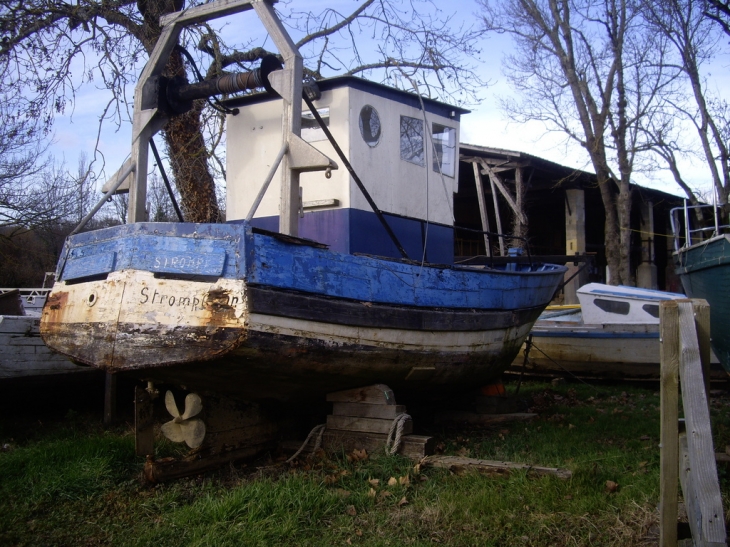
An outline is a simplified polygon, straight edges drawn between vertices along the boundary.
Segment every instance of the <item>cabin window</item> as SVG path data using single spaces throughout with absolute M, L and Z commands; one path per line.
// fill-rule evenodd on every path
M 424 125 L 421 119 L 404 116 L 400 116 L 400 151 L 401 159 L 421 166 L 425 166 L 424 144 Z
M 615 301 L 598 298 L 594 300 L 595 305 L 602 310 L 609 313 L 613 313 L 623 315 L 628 315 L 630 308 L 630 303 L 627 302 Z
M 659 305 L 655 304 L 644 304 L 641 308 L 653 317 L 658 318 L 659 318 Z
M 307 142 L 312 142 L 326 140 L 327 138 L 323 130 L 311 112 L 303 110 L 301 124 L 301 138 Z M 329 107 L 316 110 L 324 122 L 326 126 L 330 125 L 330 120 Z
M 433 170 L 451 177 L 455 177 L 456 135 L 456 129 L 435 123 L 432 126 L 432 130 L 434 149 Z
M 375 147 L 379 142 L 381 135 L 381 125 L 379 115 L 376 109 L 370 105 L 366 105 L 361 108 L 359 119 L 359 127 L 362 138 L 370 147 Z

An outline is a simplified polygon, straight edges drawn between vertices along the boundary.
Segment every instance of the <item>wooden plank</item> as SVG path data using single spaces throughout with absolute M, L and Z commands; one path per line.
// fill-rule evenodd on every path
M 477 192 L 478 201 L 483 231 L 489 231 L 489 220 L 485 196 L 478 165 L 474 162 L 472 164 Z M 486 256 L 491 257 L 491 248 L 489 238 L 487 234 L 483 234 L 486 252 Z
M 375 385 L 339 391 L 328 394 L 326 398 L 327 402 L 363 403 L 385 405 L 395 405 L 396 403 L 393 391 L 386 384 L 375 384 Z
M 548 475 L 555 476 L 561 479 L 570 479 L 573 473 L 568 469 L 544 467 L 512 462 L 487 460 L 454 456 L 436 455 L 427 457 L 421 462 L 422 466 L 429 466 L 450 469 L 454 471 L 465 470 L 475 470 L 503 474 L 508 474 L 512 471 L 517 470 L 524 470 L 539 475 Z
M 148 457 L 144 467 L 144 478 L 151 483 L 157 483 L 184 477 L 204 472 L 237 460 L 251 458 L 271 448 L 275 445 L 271 441 L 214 454 L 206 455 L 202 457 L 198 454 L 194 454 L 185 459 L 165 458 L 158 460 Z
M 700 353 L 701 362 L 705 387 L 705 393 L 707 394 L 708 408 L 709 413 L 710 377 L 710 367 L 712 351 L 710 341 L 710 307 L 706 300 L 702 299 L 693 299 L 692 303 L 694 314 Z
M 387 419 L 392 420 L 400 414 L 406 412 L 406 405 L 381 405 L 365 403 L 349 403 L 335 402 L 333 405 L 333 415 L 338 416 L 345 416 L 369 418 Z
M 726 545 L 726 535 L 724 514 L 715 461 L 709 410 L 694 315 L 693 302 L 681 299 L 678 303 L 679 311 L 680 360 L 679 370 L 682 388 L 682 396 L 686 427 L 690 470 L 689 478 L 697 503 L 699 536 L 694 538 L 696 543 L 703 545 Z
M 139 385 L 135 387 L 135 403 L 134 407 L 135 417 L 135 453 L 139 456 L 145 456 L 154 454 L 154 410 L 152 402 L 152 398 L 148 391 L 143 387 Z
M 387 434 L 382 434 L 333 430 L 327 429 L 323 435 L 322 446 L 329 453 L 344 452 L 348 453 L 355 449 L 364 449 L 370 454 L 383 451 L 387 440 Z M 416 435 L 403 435 L 397 454 L 419 461 L 426 456 L 432 453 L 434 442 L 432 437 Z
M 487 414 L 480 414 L 472 412 L 462 411 L 444 411 L 438 413 L 435 417 L 435 423 L 453 423 L 457 422 L 464 423 L 486 425 L 493 425 L 517 421 L 528 421 L 535 418 L 538 414 L 532 413 Z
M 344 416 L 339 416 L 327 415 L 327 428 L 331 429 L 371 433 L 388 434 L 394 420 L 371 418 L 364 418 Z M 402 434 L 411 434 L 413 430 L 413 422 L 410 419 L 403 424 Z
M 675 547 L 677 542 L 678 494 L 677 490 L 678 472 L 678 380 L 679 356 L 678 307 L 675 300 L 661 302 L 660 308 L 660 466 L 660 501 L 659 505 L 660 517 L 660 547 Z

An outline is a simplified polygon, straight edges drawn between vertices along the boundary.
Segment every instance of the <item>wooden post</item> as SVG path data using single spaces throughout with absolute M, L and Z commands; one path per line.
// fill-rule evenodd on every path
M 105 387 L 104 410 L 104 425 L 107 426 L 113 425 L 117 420 L 117 375 L 107 372 L 105 373 Z
M 495 216 L 497 224 L 498 233 L 503 234 L 504 232 L 502 226 L 498 200 L 495 185 L 494 180 L 490 175 L 490 182 L 493 201 L 495 212 Z M 503 237 L 498 237 L 499 243 L 500 252 L 500 256 L 505 256 L 504 241 Z
M 679 356 L 678 306 L 676 300 L 661 301 L 660 310 L 660 502 L 659 506 L 660 516 L 660 547 L 677 547 L 678 485 L 678 380 Z
M 489 231 L 489 222 L 484 191 L 477 163 L 473 162 L 472 165 L 474 174 L 479 206 L 482 225 L 482 230 L 486 232 Z M 491 257 L 491 248 L 489 238 L 487 234 L 483 234 L 486 252 L 486 257 Z
M 135 420 L 135 451 L 138 456 L 154 455 L 154 412 L 152 395 L 143 386 L 135 386 L 135 398 L 134 402 Z

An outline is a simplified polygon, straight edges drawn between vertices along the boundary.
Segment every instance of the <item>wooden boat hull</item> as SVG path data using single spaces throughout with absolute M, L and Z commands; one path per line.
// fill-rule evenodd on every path
M 160 239 L 160 225 L 136 225 L 84 237 L 75 244 L 43 311 L 42 332 L 46 344 L 80 361 L 109 371 L 255 401 L 298 402 L 317 398 L 328 392 L 380 382 L 420 397 L 442 396 L 491 381 L 508 366 L 561 279 L 565 268 L 555 266 L 527 275 L 517 272 L 423 267 L 391 260 L 340 254 L 266 235 L 254 234 L 247 225 L 211 227 L 207 243 L 199 241 L 203 227 L 180 238 L 184 225 L 169 226 L 168 242 Z M 200 274 L 160 272 L 124 267 L 141 261 L 132 256 L 142 245 L 179 245 L 177 264 L 197 264 L 188 248 L 220 246 L 229 245 L 221 262 L 223 276 L 200 281 Z M 99 274 L 83 264 L 67 264 L 74 260 L 99 265 L 88 258 L 112 252 L 115 258 L 102 264 L 112 270 L 95 280 Z M 147 235 L 154 226 L 157 236 Z
M 730 374 L 730 289 L 730 235 L 725 234 L 674 252 L 676 271 L 680 278 L 684 289 L 688 297 L 705 299 L 710 304 L 710 318 L 711 342 L 713 349 L 726 371 Z

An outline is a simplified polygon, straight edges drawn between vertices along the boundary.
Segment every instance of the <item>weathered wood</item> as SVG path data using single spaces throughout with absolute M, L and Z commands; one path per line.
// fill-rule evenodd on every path
M 711 336 L 710 331 L 710 308 L 706 300 L 697 299 L 693 299 L 692 302 L 699 347 L 701 363 L 708 404 L 708 413 L 709 411 L 710 383 L 711 378 L 710 367 L 712 353 L 710 341 Z
M 23 316 L 25 313 L 22 298 L 18 289 L 14 289 L 6 292 L 0 293 L 0 315 Z
M 494 425 L 511 422 L 520 421 L 528 421 L 535 418 L 538 414 L 532 413 L 489 414 L 482 414 L 464 411 L 442 411 L 435 415 L 435 423 L 457 423 L 455 422 L 484 425 Z
M 365 403 L 349 403 L 335 402 L 333 405 L 333 415 L 338 416 L 345 416 L 369 418 L 387 419 L 392 420 L 397 416 L 406 411 L 406 405 L 381 405 Z
M 659 505 L 660 517 L 660 547 L 675 547 L 677 543 L 678 494 L 677 489 L 678 473 L 678 400 L 679 341 L 678 322 L 678 306 L 676 300 L 663 301 L 660 306 L 660 452 L 660 501 Z
M 230 462 L 253 457 L 275 446 L 271 441 L 211 455 L 206 455 L 202 453 L 195 453 L 185 459 L 164 458 L 159 460 L 148 457 L 144 467 L 144 478 L 151 483 L 158 483 L 184 477 L 214 469 Z
M 486 232 L 489 231 L 489 221 L 485 195 L 483 186 L 477 163 L 473 162 L 472 164 L 476 187 L 479 207 L 482 224 L 482 230 Z M 486 252 L 486 256 L 491 257 L 491 247 L 488 234 L 483 235 Z
M 570 479 L 573 473 L 568 469 L 544 467 L 512 462 L 487 460 L 454 456 L 435 455 L 426 457 L 421 463 L 422 466 L 428 466 L 449 469 L 453 471 L 466 470 L 475 470 L 483 472 L 499 474 L 508 474 L 512 471 L 517 470 L 525 470 L 529 473 L 533 473 L 539 475 L 548 475 L 555 476 L 561 479 Z
M 328 453 L 349 452 L 355 449 L 364 449 L 371 454 L 383 451 L 387 440 L 387 434 L 382 434 L 335 430 L 328 430 L 324 432 L 322 443 L 323 447 Z M 416 435 L 405 435 L 401 437 L 401 442 L 397 454 L 419 461 L 426 456 L 432 453 L 434 441 L 432 437 Z
M 687 435 L 689 465 L 690 469 L 688 478 L 692 491 L 689 497 L 695 497 L 697 506 L 697 536 L 693 536 L 697 545 L 726 545 L 726 535 L 724 514 L 715 461 L 709 410 L 700 354 L 697 330 L 695 323 L 693 304 L 690 300 L 678 301 L 679 311 L 680 360 L 679 369 L 682 388 L 682 396 Z
M 327 415 L 327 428 L 331 429 L 361 432 L 388 434 L 394 420 L 387 419 L 367 418 Z M 413 427 L 412 421 L 408 420 L 403 425 L 403 434 L 408 434 L 412 433 Z
M 385 405 L 396 405 L 394 393 L 387 385 L 381 384 L 374 385 L 340 391 L 327 394 L 326 400 L 329 402 L 338 402 L 363 403 Z
M 104 423 L 107 427 L 117 422 L 117 375 L 107 372 L 105 376 L 104 416 Z
M 139 456 L 145 456 L 154 454 L 154 413 L 153 400 L 151 394 L 144 387 L 137 385 L 134 390 L 135 434 L 135 453 Z

